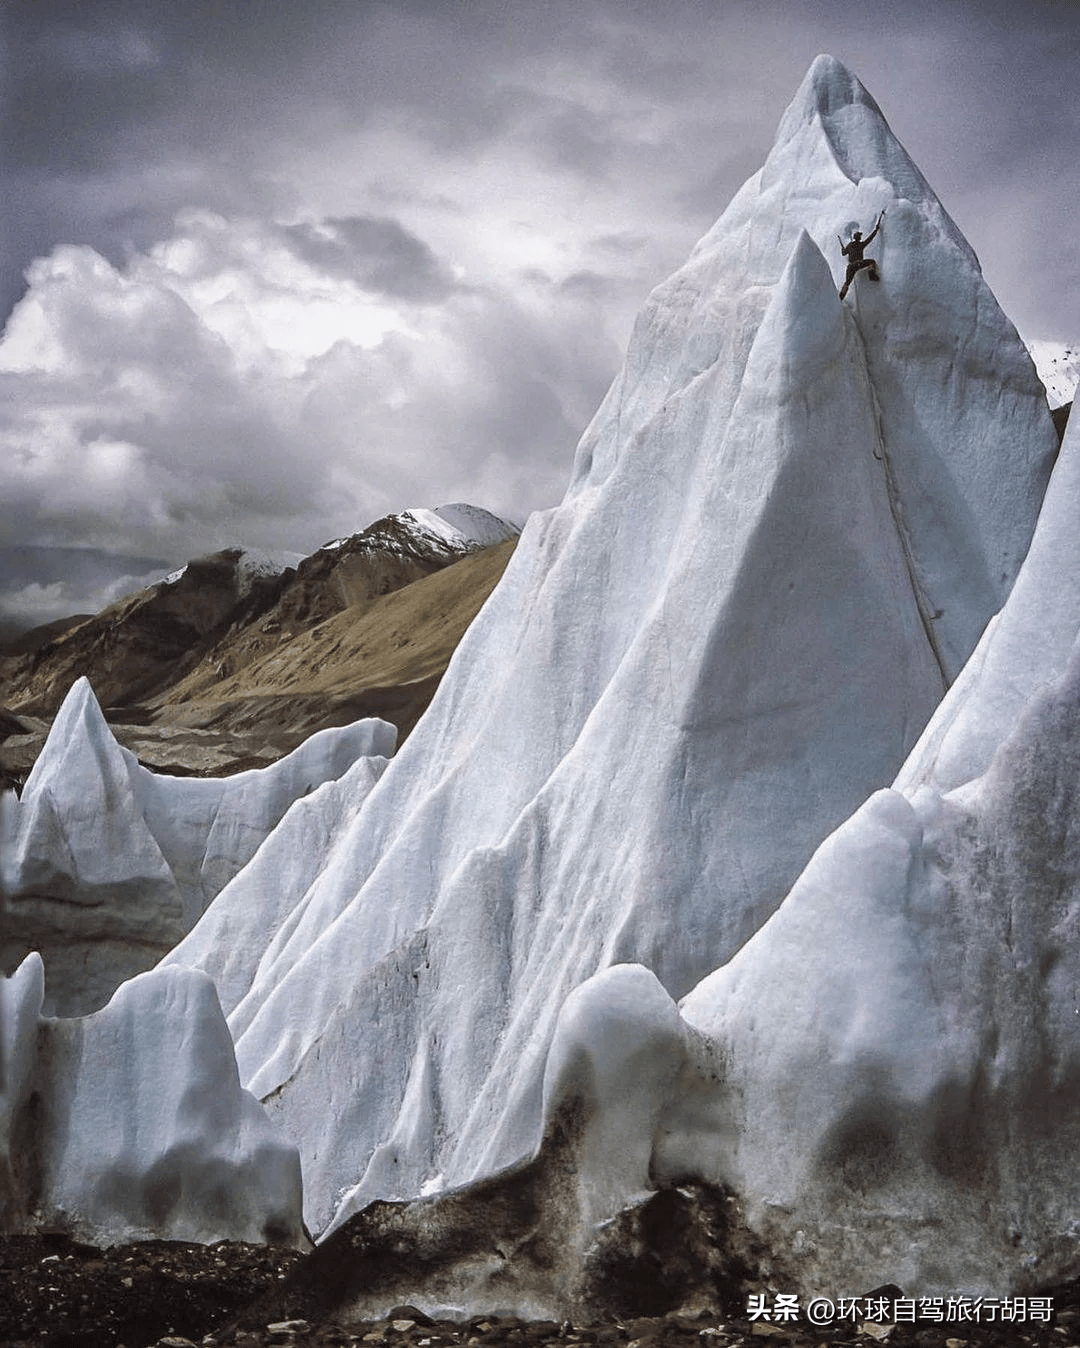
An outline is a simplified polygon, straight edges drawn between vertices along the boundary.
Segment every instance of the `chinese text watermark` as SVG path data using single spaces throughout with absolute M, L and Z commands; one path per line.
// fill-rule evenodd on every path
M 987 1297 L 951 1296 L 909 1297 L 816 1297 L 800 1301 L 799 1295 L 778 1293 L 771 1298 L 763 1293 L 749 1295 L 746 1319 L 781 1324 L 805 1319 L 815 1326 L 824 1326 L 839 1322 L 868 1323 L 1020 1323 L 1049 1322 L 1053 1315 L 1053 1298 L 1045 1296 Z

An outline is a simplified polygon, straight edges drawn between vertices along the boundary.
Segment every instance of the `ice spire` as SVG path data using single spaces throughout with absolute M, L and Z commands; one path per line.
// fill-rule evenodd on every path
M 325 1231 L 343 1191 L 364 1178 L 405 1198 L 479 1178 L 530 1155 L 541 1142 L 544 1066 L 563 1004 L 581 983 L 619 963 L 641 963 L 675 996 L 734 953 L 766 922 L 820 840 L 873 790 L 891 780 L 942 691 L 1006 593 L 1029 541 L 1056 437 L 1029 359 L 946 217 L 858 83 L 829 60 L 817 62 L 769 157 L 676 275 L 654 291 L 636 325 L 624 368 L 580 445 L 574 480 L 562 505 L 529 521 L 506 575 L 462 642 L 427 713 L 369 795 L 353 809 L 335 792 L 333 826 L 294 816 L 312 847 L 303 864 L 277 873 L 279 926 L 228 980 L 242 995 L 229 1016 L 242 1078 L 302 1150 L 308 1226 Z M 880 281 L 839 302 L 836 230 L 884 210 Z M 251 866 L 217 899 L 220 930 L 261 901 L 268 867 Z
M 459 650 L 428 715 L 334 846 L 230 1018 L 243 1076 L 306 1149 L 308 1222 L 322 1229 L 342 1184 L 363 1174 L 381 1138 L 409 1134 L 414 1153 L 397 1157 L 401 1186 L 462 1181 L 524 1156 L 537 1143 L 539 1070 L 560 1002 L 581 978 L 617 960 L 644 962 L 677 994 L 706 962 L 720 963 L 764 920 L 826 830 L 892 774 L 1005 593 L 1031 534 L 1055 437 L 1026 353 L 940 209 L 862 88 L 828 61 L 812 72 L 813 116 L 790 117 L 769 158 L 676 276 L 655 290 L 637 323 L 624 369 L 580 446 L 575 480 L 561 508 L 530 522 L 504 580 Z M 394 1055 L 410 1060 L 431 1033 L 432 1133 L 421 1138 L 399 1117 L 405 1080 L 396 1070 L 362 1109 L 327 1110 L 339 1073 L 377 1080 L 391 1035 Z M 886 210 L 880 285 L 841 306 L 836 293 L 836 226 Z M 843 141 L 864 156 L 858 182 L 840 169 L 835 146 Z M 392 1029 L 360 1008 L 385 994 L 398 1009 Z M 460 1024 L 499 1025 L 498 1034 L 441 1031 L 456 1015 Z M 460 1008 L 462 969 L 476 1005 Z M 348 1068 L 327 1045 L 349 1044 Z
M 816 57 L 778 127 L 773 154 L 815 125 L 823 134 L 841 172 L 855 185 L 864 179 L 881 178 L 890 184 L 896 196 L 912 202 L 933 201 L 947 223 L 952 241 L 975 261 L 975 255 L 967 241 L 937 202 L 932 189 L 889 126 L 877 102 L 853 73 L 834 57 L 823 54 Z

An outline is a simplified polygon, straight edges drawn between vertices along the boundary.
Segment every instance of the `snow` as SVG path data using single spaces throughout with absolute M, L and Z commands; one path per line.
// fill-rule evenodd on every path
M 237 561 L 237 578 L 240 598 L 246 597 L 255 583 L 260 580 L 275 578 L 289 569 L 295 570 L 304 559 L 304 554 L 285 550 L 270 551 L 259 549 L 243 548 Z
M 1029 339 L 1026 344 L 1036 367 L 1039 377 L 1045 385 L 1049 406 L 1055 409 L 1073 401 L 1080 378 L 1080 344 L 1036 339 Z
M 222 550 L 235 555 L 237 598 L 242 600 L 249 594 L 254 584 L 261 580 L 273 579 L 289 569 L 295 570 L 304 559 L 304 554 L 289 550 L 268 550 L 256 548 L 236 547 Z M 175 585 L 187 573 L 188 564 L 169 573 L 157 584 L 167 586 Z
M 520 531 L 516 527 L 480 508 L 462 504 L 430 508 L 411 508 L 370 526 L 378 547 L 392 550 L 404 547 L 440 560 L 455 559 L 468 553 L 517 537 Z
M 435 508 L 430 513 L 449 526 L 468 544 L 478 545 L 482 547 L 493 546 L 517 537 L 520 531 L 516 526 L 481 508 L 462 503 L 454 503 Z
M 8 940 L 16 930 L 65 933 L 48 958 L 50 988 L 47 1009 L 80 1014 L 101 1006 L 123 979 L 145 967 L 148 951 L 166 952 L 189 931 L 220 890 L 243 868 L 295 801 L 324 782 L 338 778 L 359 762 L 373 783 L 393 750 L 395 733 L 391 725 L 374 719 L 320 732 L 272 766 L 221 778 L 176 778 L 150 772 L 113 738 L 86 678 L 77 681 L 63 703 L 19 800 L 9 795 L 0 814 L 0 883 L 6 895 Z
M 1068 439 L 1024 578 L 967 671 L 960 673 L 1026 556 L 1057 442 L 1045 396 L 1024 346 L 983 282 L 975 257 L 856 79 L 830 57 L 818 57 L 784 117 L 772 153 L 676 275 L 654 291 L 637 322 L 623 369 L 581 442 L 563 505 L 531 518 L 500 584 L 463 639 L 429 710 L 377 782 L 360 763 L 297 804 L 153 978 L 212 979 L 227 1016 L 241 1082 L 301 1154 L 306 1224 L 319 1236 L 375 1198 L 439 1197 L 568 1146 L 550 1181 L 577 1211 L 572 1264 L 604 1222 L 655 1185 L 696 1177 L 735 1189 L 756 1233 L 775 1242 L 797 1286 L 849 1294 L 891 1279 L 911 1290 L 1017 1287 L 1035 1259 L 1051 1270 L 1077 1196 L 1071 1178 L 1050 1194 L 1076 1144 L 1068 969 L 1075 969 L 1070 813 L 1075 672 L 1067 662 L 1076 583 L 1052 580 L 1051 557 L 1076 510 Z M 838 232 L 885 210 L 877 285 L 861 274 L 842 305 Z M 1032 1124 L 1046 1081 L 1063 1083 L 1060 1122 Z M 411 527 L 442 539 L 461 519 L 415 511 Z M 1044 883 L 1051 840 L 1064 839 L 1065 867 Z
M 415 550 L 442 559 L 475 551 L 516 538 L 520 532 L 518 527 L 482 508 L 462 503 L 457 503 L 433 508 L 411 508 L 377 521 L 358 536 L 339 538 L 323 545 L 320 551 L 332 551 L 358 539 L 363 540 L 370 534 L 373 547 L 392 550 L 409 544 Z

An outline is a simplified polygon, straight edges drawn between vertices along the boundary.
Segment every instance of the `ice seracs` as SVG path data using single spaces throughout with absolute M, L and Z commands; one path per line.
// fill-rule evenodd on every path
M 39 955 L 30 955 L 12 979 L 0 982 L 1 1029 L 16 1051 L 5 1058 L 0 1135 L 0 1217 L 6 1229 L 33 1225 L 99 1243 L 165 1238 L 209 1243 L 224 1239 L 306 1245 L 301 1215 L 301 1176 L 297 1150 L 275 1132 L 256 1100 L 239 1087 L 230 1038 L 211 982 L 204 974 L 178 969 L 148 972 L 125 983 L 102 1011 L 77 1019 L 41 1018 L 45 974 Z
M 1046 388 L 1048 403 L 1052 409 L 1057 409 L 1073 401 L 1080 378 L 1080 343 L 1057 342 L 1040 339 L 1029 339 L 1026 343 L 1039 375 Z
M 1050 1285 L 1077 1272 L 1076 1233 L 1080 1196 L 1073 1160 L 1080 1135 L 1080 1030 L 1077 1025 L 1076 973 L 1080 965 L 1080 832 L 1075 805 L 1080 783 L 1080 558 L 1073 526 L 1080 501 L 1080 429 L 1067 434 L 1031 549 L 1013 592 L 890 790 L 878 792 L 823 844 L 779 910 L 731 962 L 705 980 L 681 1003 L 682 1016 L 712 1047 L 698 1062 L 698 1087 L 715 1061 L 726 1063 L 725 1081 L 712 1090 L 715 1134 L 726 1138 L 707 1171 L 753 1199 L 752 1221 L 787 1257 L 804 1288 L 891 1281 L 930 1292 L 961 1288 L 984 1294 Z M 691 1147 L 671 1147 L 668 1164 L 687 1161 Z M 672 1133 L 680 1109 L 673 1092 Z
M 1008 589 L 1028 543 L 1056 442 L 1048 410 L 1024 347 L 986 288 L 973 255 L 859 84 L 835 62 L 819 59 L 785 118 L 773 153 L 677 275 L 654 293 L 636 327 L 624 369 L 583 441 L 566 502 L 529 523 L 503 581 L 459 648 L 432 707 L 376 788 L 298 879 L 273 939 L 230 970 L 229 1013 L 242 1079 L 303 1150 L 307 1223 L 322 1232 L 339 1206 L 464 1183 L 529 1156 L 541 1140 L 543 1069 L 563 1002 L 585 979 L 618 962 L 640 962 L 676 997 L 733 954 L 773 911 L 820 840 L 895 772 Z M 880 284 L 839 304 L 836 227 L 886 208 Z M 228 908 L 253 910 L 242 873 L 228 891 Z
M 768 300 L 803 228 L 830 262 L 838 290 L 845 271 L 836 236 L 860 224 L 867 231 L 882 209 L 886 218 L 873 248 L 883 280 L 876 285 L 859 277 L 846 300 L 864 344 L 890 470 L 895 479 L 921 607 L 949 680 L 953 679 L 981 633 L 986 617 L 1003 603 L 1027 546 L 1054 452 L 1041 389 L 1024 346 L 984 282 L 974 253 L 889 128 L 873 99 L 857 79 L 832 57 L 818 56 L 780 124 L 776 140 L 763 168 L 746 183 L 682 269 L 653 293 L 638 319 L 624 366 L 580 447 L 571 495 L 599 484 L 676 391 L 715 366 L 730 408 Z
M 293 910 L 313 884 L 388 763 L 382 755 L 364 753 L 338 777 L 328 780 L 296 800 L 244 868 L 228 883 L 221 889 L 222 902 L 210 907 L 192 931 L 168 953 L 162 964 L 197 967 L 212 975 L 225 1014 L 229 1014 L 248 991 L 257 973 L 271 963 L 276 946 L 287 938 Z M 381 733 L 386 723 L 376 722 Z
M 114 739 L 86 678 L 77 680 L 56 717 L 48 739 L 18 800 L 10 793 L 0 799 L 0 887 L 6 902 L 1 948 L 9 969 L 31 948 L 43 951 L 47 964 L 46 1008 L 51 1014 L 82 1014 L 102 1007 L 122 980 L 146 969 L 174 947 L 231 878 L 244 867 L 296 800 L 362 762 L 363 780 L 371 787 L 393 751 L 395 733 L 386 722 L 371 720 L 317 733 L 275 765 L 222 778 L 178 778 L 151 773 Z M 363 790 L 354 773 L 354 792 Z

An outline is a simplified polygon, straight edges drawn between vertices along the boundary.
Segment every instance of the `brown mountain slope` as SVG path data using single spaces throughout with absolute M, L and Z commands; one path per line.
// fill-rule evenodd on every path
M 4 635 L 7 629 L 0 624 L 0 658 L 15 658 L 30 654 L 44 645 L 54 640 L 70 629 L 95 616 L 86 612 L 54 620 L 27 630 L 18 630 L 9 635 Z
M 54 714 L 76 678 L 87 676 L 102 706 L 122 706 L 161 689 L 231 627 L 248 623 L 277 599 L 292 571 L 244 583 L 240 570 L 241 549 L 228 549 L 188 563 L 179 576 L 123 598 L 92 617 L 67 628 L 22 654 L 0 660 L 0 700 L 12 710 L 40 716 Z
M 480 551 L 485 543 L 516 536 L 517 528 L 479 508 L 454 504 L 434 510 L 410 510 L 375 521 L 359 533 L 326 545 L 309 556 L 264 554 L 234 547 L 190 562 L 163 581 L 121 599 L 85 621 L 52 624 L 11 649 L 0 648 L 0 705 L 31 715 L 48 716 L 55 712 L 77 677 L 87 676 L 102 707 L 117 709 L 159 698 L 200 667 L 214 683 L 277 649 L 282 639 L 312 628 L 335 613 L 358 608 Z
M 360 607 L 351 607 L 292 637 L 284 632 L 269 646 L 265 629 L 240 637 L 236 653 L 221 645 L 186 677 L 142 709 L 148 722 L 247 733 L 257 729 L 302 737 L 315 729 L 375 714 L 393 722 L 399 729 L 399 742 L 408 734 L 432 695 L 458 642 L 501 576 L 516 543 L 511 541 L 475 554 Z
M 440 571 L 409 583 L 396 573 L 378 580 L 403 587 L 371 599 L 368 584 L 356 603 L 305 629 L 301 624 L 313 616 L 293 614 L 294 632 L 281 608 L 296 601 L 295 582 L 279 603 L 252 622 L 233 625 L 213 645 L 179 659 L 178 679 L 142 702 L 105 708 L 116 738 L 149 767 L 174 774 L 221 775 L 265 765 L 292 750 L 315 730 L 374 715 L 396 724 L 402 742 L 432 698 L 455 646 L 503 573 L 516 539 L 469 555 Z M 0 721 L 0 778 L 15 786 L 24 781 L 44 742 L 51 717 L 28 715 L 15 683 L 11 705 L 20 707 L 18 717 Z M 69 683 L 82 672 L 72 651 L 63 650 L 63 676 Z M 315 586 L 311 606 L 325 601 L 325 591 Z

